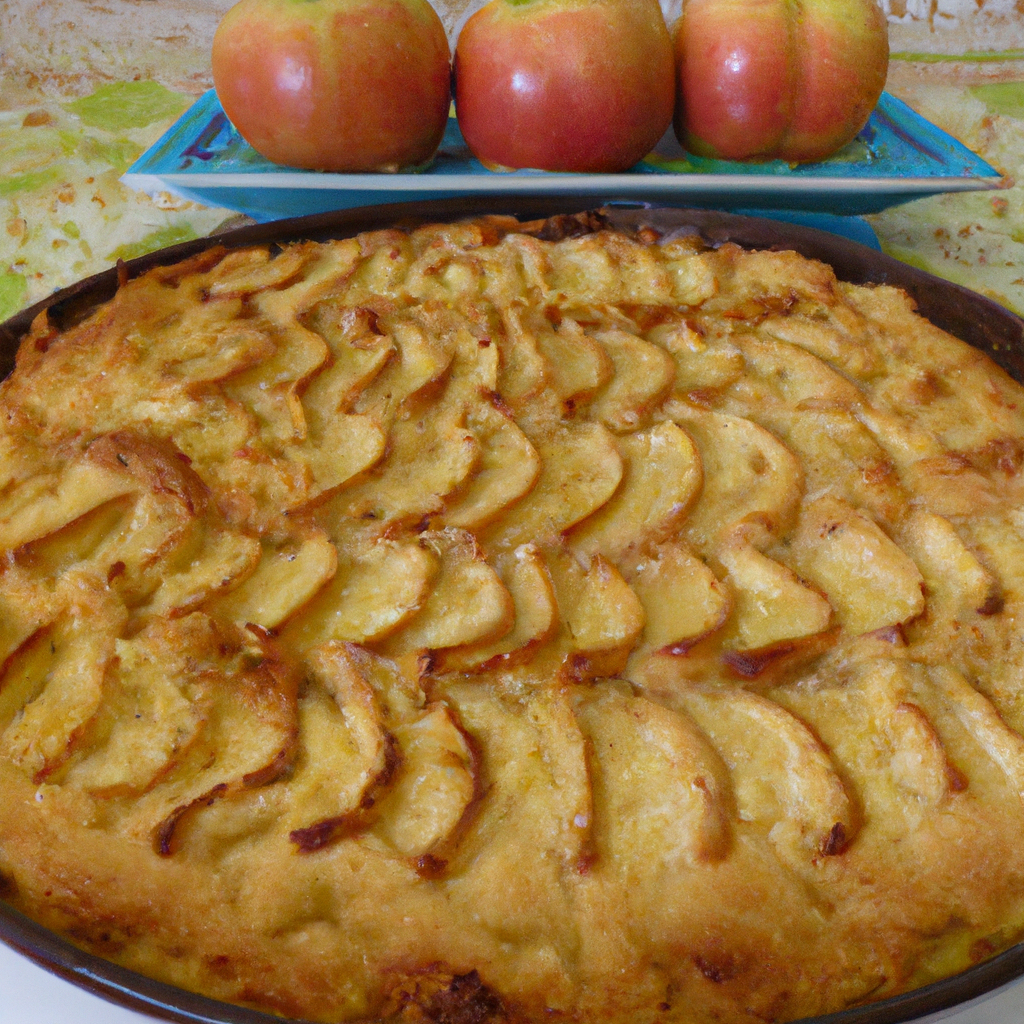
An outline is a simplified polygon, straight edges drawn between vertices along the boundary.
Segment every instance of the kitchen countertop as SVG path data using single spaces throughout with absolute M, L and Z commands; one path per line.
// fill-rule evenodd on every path
M 213 30 L 232 0 L 4 0 L 0 47 L 0 320 L 63 286 L 127 258 L 238 223 L 232 211 L 202 207 L 167 194 L 150 197 L 130 191 L 117 179 L 210 83 L 208 52 Z M 892 50 L 888 89 L 1004 172 L 1007 186 L 997 192 L 957 194 L 918 200 L 868 218 L 886 252 L 984 294 L 1024 315 L 1024 15 L 1007 0 L 882 0 L 891 22 Z M 0 945 L 0 1024 L 139 1024 L 148 1018 L 110 1005 L 42 971 Z M 942 1019 L 949 1024 L 1024 1024 L 1024 980 L 985 1001 Z M 441 13 L 452 38 L 475 0 L 453 0 Z

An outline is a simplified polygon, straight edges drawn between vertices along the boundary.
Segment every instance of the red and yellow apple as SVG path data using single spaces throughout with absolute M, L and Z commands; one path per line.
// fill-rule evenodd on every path
M 392 170 L 429 161 L 439 145 L 446 124 L 450 99 L 450 50 L 441 21 L 427 0 L 241 0 L 223 18 L 214 36 L 212 56 L 214 84 L 225 113 L 243 137 L 259 153 L 278 164 L 329 171 Z
M 671 122 L 674 102 L 674 61 L 671 39 L 657 0 L 492 0 L 467 21 L 458 38 L 455 56 L 456 108 L 460 127 L 470 149 L 486 166 L 498 168 L 535 168 L 554 171 L 618 172 L 627 169 L 653 149 Z
M 678 91 L 674 127 L 681 144 L 695 154 L 726 159 L 780 159 L 795 163 L 822 159 L 852 140 L 865 124 L 885 85 L 888 63 L 887 21 L 876 0 L 686 0 L 676 31 L 675 46 L 678 69 Z

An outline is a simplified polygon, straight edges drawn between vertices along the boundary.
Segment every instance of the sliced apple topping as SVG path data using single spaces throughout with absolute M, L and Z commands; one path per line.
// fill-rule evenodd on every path
M 593 856 L 590 840 L 594 816 L 585 740 L 572 705 L 570 691 L 526 675 L 527 688 L 517 697 L 504 697 L 474 682 L 459 682 L 445 688 L 445 696 L 456 709 L 462 725 L 480 751 L 479 775 L 486 783 L 470 825 L 446 854 L 450 873 L 457 874 L 471 867 L 475 877 L 501 886 L 516 885 L 515 898 L 500 911 L 487 904 L 476 908 L 501 928 L 518 927 L 520 914 L 504 919 L 509 907 L 521 908 L 522 926 L 536 932 L 535 897 L 555 879 L 563 880 L 565 871 L 587 872 Z M 529 855 L 536 870 L 508 876 L 508 858 Z M 557 916 L 561 904 L 545 905 L 548 913 Z M 532 796 L 528 803 L 521 798 L 527 792 Z
M 597 395 L 589 407 L 590 415 L 613 431 L 622 432 L 632 431 L 641 427 L 655 406 L 659 404 L 672 387 L 675 375 L 675 362 L 663 349 L 627 332 L 606 329 L 595 334 L 595 338 L 605 350 L 615 370 L 612 378 Z
M 551 294 L 571 294 L 581 302 L 610 303 L 667 304 L 673 301 L 673 278 L 657 257 L 657 252 L 642 243 L 604 232 L 567 239 L 560 244 L 546 247 L 551 269 L 548 285 Z
M 437 557 L 440 568 L 439 574 L 429 595 L 414 619 L 388 643 L 389 654 L 399 654 L 419 650 L 445 649 L 495 640 L 505 635 L 512 628 L 515 612 L 512 598 L 497 574 L 483 558 L 472 536 L 466 532 L 449 529 L 421 534 L 421 542 Z
M 575 409 L 590 400 L 611 378 L 614 372 L 614 365 L 602 345 L 588 336 L 575 320 L 566 316 L 560 319 L 556 329 L 537 330 L 535 338 L 537 349 L 546 361 L 546 381 L 568 410 Z
M 728 338 L 710 336 L 697 319 L 681 317 L 671 318 L 654 326 L 644 334 L 645 339 L 665 349 L 672 357 L 675 363 L 674 393 L 681 396 L 725 388 L 740 378 L 743 372 L 744 364 L 742 353 Z
M 326 404 L 326 395 L 340 408 L 347 409 L 395 356 L 396 350 L 392 337 L 385 333 L 377 314 L 371 309 L 349 306 L 336 299 L 319 302 L 304 319 L 305 325 L 325 339 L 332 359 L 310 383 L 303 398 L 313 403 Z
M 623 463 L 612 435 L 598 423 L 581 422 L 565 424 L 530 438 L 541 459 L 540 473 L 534 488 L 514 508 L 513 512 L 485 533 L 488 546 L 508 548 L 524 543 L 549 541 L 602 506 L 618 488 L 623 474 Z
M 966 546 L 952 524 L 946 519 L 923 510 L 915 510 L 901 527 L 900 538 L 906 550 L 921 570 L 925 584 L 929 617 L 946 622 L 966 614 L 993 608 L 1001 598 L 999 582 Z
M 512 663 L 529 656 L 534 648 L 552 635 L 558 622 L 556 601 L 550 578 L 539 550 L 533 545 L 524 545 L 496 559 L 496 568 L 513 601 L 515 615 L 512 629 L 499 639 L 488 642 L 465 645 L 439 653 L 436 665 L 438 671 L 470 671 Z
M 438 560 L 432 551 L 415 543 L 371 539 L 364 536 L 337 546 L 337 569 L 332 579 L 306 606 L 303 615 L 285 628 L 282 638 L 285 643 L 300 650 L 331 640 L 363 643 L 381 639 L 399 628 L 421 608 L 438 571 Z
M 644 651 L 663 651 L 673 654 L 685 654 L 689 649 L 724 625 L 732 609 L 732 598 L 728 589 L 715 576 L 708 566 L 679 543 L 669 542 L 654 548 L 654 557 L 643 559 L 625 576 L 644 609 L 645 621 L 642 642 Z
M 58 769 L 75 750 L 100 707 L 104 693 L 104 676 L 115 652 L 115 638 L 127 618 L 124 609 L 97 583 L 87 578 L 80 581 L 66 610 L 53 625 L 24 644 L 9 661 L 0 682 L 0 723 L 8 723 L 0 738 L 0 751 L 36 781 L 41 781 Z
M 822 595 L 798 579 L 791 570 L 762 554 L 746 542 L 733 542 L 722 547 L 717 555 L 729 573 L 726 579 L 734 595 L 735 607 L 725 643 L 740 651 L 750 652 L 770 649 L 786 641 L 796 641 L 814 636 L 828 629 L 832 615 L 832 607 Z
M 728 769 L 707 739 L 688 717 L 611 685 L 601 684 L 579 702 L 576 710 L 582 729 L 590 740 L 595 814 L 601 827 L 596 830 L 598 862 L 624 878 L 631 886 L 641 882 L 653 886 L 691 865 L 717 862 L 727 855 L 732 839 L 733 794 Z M 661 850 L 659 857 L 651 859 L 648 850 Z
M 281 287 L 298 275 L 316 255 L 314 247 L 307 245 L 289 249 L 272 258 L 269 251 L 264 248 L 237 250 L 227 253 L 211 272 L 207 291 L 212 297 L 245 296 Z
M 793 452 L 767 430 L 746 419 L 704 410 L 679 401 L 671 401 L 665 405 L 669 415 L 690 433 L 697 445 L 704 469 L 704 487 L 685 524 L 685 535 L 702 554 L 710 555 L 720 538 L 741 529 L 760 548 L 770 537 L 779 536 L 792 525 L 803 491 L 803 471 Z
M 851 634 L 865 633 L 908 621 L 924 610 L 923 579 L 915 563 L 866 515 L 838 499 L 824 496 L 806 506 L 786 556 L 797 572 L 821 588 L 836 611 L 840 624 Z
M 498 390 L 503 400 L 515 409 L 538 395 L 547 386 L 549 370 L 548 362 L 540 352 L 534 332 L 523 322 L 524 312 L 512 306 L 501 310 L 504 337 L 499 338 L 500 370 L 498 381 Z
M 137 484 L 127 474 L 112 472 L 90 461 L 78 461 L 60 473 L 42 474 L 21 481 L 8 491 L 0 502 L 0 549 L 11 550 L 61 529 L 98 506 L 135 490 Z
M 466 486 L 451 500 L 439 518 L 444 526 L 473 530 L 482 528 L 497 518 L 533 488 L 541 471 L 539 456 L 527 437 L 504 411 L 488 401 L 482 401 L 468 413 L 468 426 L 480 445 L 480 461 Z
M 66 781 L 86 789 L 99 798 L 114 798 L 144 793 L 170 772 L 186 757 L 201 735 L 210 717 L 214 693 L 208 688 L 195 688 L 182 651 L 170 662 L 162 659 L 168 641 L 160 629 L 152 626 L 134 638 L 116 642 L 116 658 L 108 671 L 103 703 L 81 759 L 70 766 Z M 174 639 L 181 640 L 182 633 L 174 632 Z
M 371 518 L 387 523 L 434 514 L 442 509 L 445 498 L 458 490 L 476 468 L 480 458 L 480 445 L 467 423 L 468 410 L 476 392 L 472 370 L 452 376 L 439 400 L 422 408 L 408 403 L 390 426 L 386 454 L 380 462 L 335 498 L 337 512 L 350 518 Z
M 748 334 L 737 334 L 732 340 L 743 354 L 750 380 L 754 388 L 763 388 L 789 406 L 799 408 L 851 408 L 859 406 L 864 398 L 859 388 L 821 359 L 804 349 L 772 338 Z
M 927 699 L 928 679 L 925 671 L 920 665 L 875 661 L 867 664 L 857 676 L 856 684 L 872 711 L 879 734 L 887 739 L 890 757 L 888 769 L 895 784 L 927 806 L 939 806 L 955 793 L 967 789 L 968 781 L 953 764 L 940 736 L 926 710 L 921 706 L 922 698 Z
M 1008 726 L 990 699 L 967 681 L 958 671 L 948 666 L 934 666 L 927 669 L 928 678 L 943 696 L 949 709 L 1002 771 L 1011 787 L 1024 799 L 1024 737 Z
M 882 369 L 882 359 L 872 346 L 864 343 L 861 333 L 857 329 L 856 316 L 851 309 L 842 318 L 843 307 L 834 308 L 834 315 L 830 322 L 797 313 L 769 317 L 759 325 L 759 331 L 794 346 L 802 348 L 857 380 L 869 379 Z
M 207 607 L 210 614 L 244 625 L 253 623 L 269 630 L 275 629 L 308 603 L 312 598 L 333 576 L 337 567 L 337 553 L 324 532 L 313 528 L 304 536 L 293 536 L 276 543 L 264 540 L 260 561 L 252 575 L 231 592 L 210 602 Z
M 554 587 L 559 615 L 571 649 L 582 654 L 605 654 L 617 651 L 628 652 L 642 633 L 645 621 L 643 606 L 615 567 L 601 556 L 596 556 L 584 565 L 569 551 L 553 549 L 544 553 Z
M 676 696 L 717 748 L 731 772 L 739 821 L 754 823 L 767 830 L 769 839 L 788 855 L 833 855 L 843 852 L 859 830 L 858 814 L 826 748 L 804 722 L 772 700 L 736 687 L 690 685 L 678 688 Z
M 415 321 L 395 314 L 382 319 L 380 327 L 390 333 L 397 351 L 397 358 L 392 358 L 383 369 L 362 391 L 355 400 L 352 411 L 373 416 L 387 428 L 402 404 L 425 388 L 441 379 L 448 369 L 454 356 L 454 350 L 441 340 L 431 336 Z
M 214 622 L 200 612 L 177 620 L 159 619 L 146 638 L 153 655 L 181 675 L 180 689 L 196 700 L 201 696 L 208 709 L 201 735 L 190 745 L 186 754 L 153 788 L 134 803 L 126 818 L 126 828 L 132 834 L 151 836 L 158 854 L 170 855 L 179 848 L 194 817 L 215 802 L 273 782 L 288 770 L 294 757 L 298 734 L 297 703 L 298 677 L 293 667 L 282 661 L 273 648 L 251 631 Z
M 616 445 L 623 462 L 624 474 L 618 489 L 605 504 L 571 530 L 569 537 L 572 548 L 589 555 L 599 553 L 614 561 L 619 561 L 629 550 L 663 542 L 677 530 L 698 495 L 703 482 L 702 464 L 695 445 L 686 433 L 672 422 L 663 422 L 644 431 L 616 438 Z
M 299 394 L 300 388 L 329 358 L 328 347 L 320 336 L 294 322 L 277 325 L 273 335 L 276 346 L 275 352 L 265 360 L 222 383 L 225 394 L 251 412 L 256 419 L 261 439 L 274 450 L 305 436 L 306 425 Z
M 381 803 L 379 820 L 374 831 L 402 856 L 416 859 L 422 874 L 433 876 L 443 871 L 444 845 L 453 839 L 471 804 L 481 793 L 477 756 L 471 743 L 454 717 L 452 709 L 440 702 L 427 707 L 422 715 L 412 721 L 396 725 L 393 730 L 402 757 L 393 786 Z
M 295 772 L 296 815 L 302 816 L 302 823 L 290 831 L 290 839 L 302 852 L 309 853 L 370 826 L 365 813 L 372 805 L 371 790 L 389 782 L 399 761 L 373 689 L 346 645 L 332 642 L 313 648 L 306 661 L 312 682 L 299 702 L 300 743 Z

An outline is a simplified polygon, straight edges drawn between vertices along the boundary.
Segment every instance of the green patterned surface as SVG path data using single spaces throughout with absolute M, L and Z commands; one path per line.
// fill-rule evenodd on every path
M 78 99 L 40 93 L 30 104 L 0 112 L 0 320 L 58 288 L 108 267 L 119 258 L 126 259 L 213 231 L 231 214 L 226 210 L 212 210 L 165 195 L 152 199 L 126 188 L 118 180 L 124 171 L 193 100 L 152 81 L 107 83 Z

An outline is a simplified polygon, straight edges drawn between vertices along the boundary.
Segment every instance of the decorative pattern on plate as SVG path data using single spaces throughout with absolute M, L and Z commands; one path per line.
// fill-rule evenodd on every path
M 917 317 L 900 291 L 839 284 L 829 268 L 793 254 L 705 248 L 693 237 L 624 236 L 583 215 L 523 226 L 506 217 L 285 248 L 212 251 L 124 284 L 111 302 L 63 329 L 38 317 L 0 394 L 0 549 L 0 877 L 11 902 L 85 946 L 144 972 L 223 999 L 312 1020 L 730 1022 L 792 1019 L 886 996 L 962 968 L 1014 942 L 1024 929 L 1024 690 L 1018 620 L 1024 595 L 1024 392 L 984 356 Z

